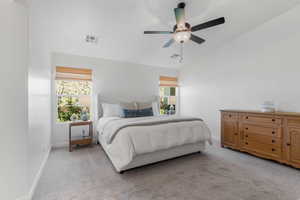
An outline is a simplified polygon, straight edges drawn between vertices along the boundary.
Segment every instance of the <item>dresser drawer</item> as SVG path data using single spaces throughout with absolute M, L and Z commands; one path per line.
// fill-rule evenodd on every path
M 287 126 L 292 127 L 300 127 L 300 118 L 287 118 Z
M 282 140 L 279 138 L 269 136 L 258 134 L 252 134 L 254 133 L 248 134 L 246 133 L 244 136 L 244 140 L 250 142 L 256 142 L 269 145 L 273 145 L 277 147 L 281 147 L 282 143 Z
M 259 154 L 263 156 L 268 156 L 274 158 L 281 158 L 281 148 L 277 146 L 273 145 L 269 145 L 256 142 L 252 141 L 248 141 L 246 140 L 243 144 L 243 149 L 247 151 L 249 151 L 249 153 L 254 153 Z
M 260 115 L 250 114 L 246 114 L 242 116 L 242 120 L 246 123 L 264 124 L 275 125 L 281 125 L 282 123 L 282 119 L 275 116 L 269 115 Z
M 244 134 L 245 135 L 249 134 L 247 135 L 255 134 L 268 136 L 281 138 L 282 136 L 281 131 L 281 127 L 275 126 L 266 126 L 250 124 L 243 124 L 241 127 L 242 131 Z
M 238 120 L 238 114 L 237 113 L 233 113 L 225 112 L 227 113 L 222 113 L 223 120 L 230 121 L 234 121 Z

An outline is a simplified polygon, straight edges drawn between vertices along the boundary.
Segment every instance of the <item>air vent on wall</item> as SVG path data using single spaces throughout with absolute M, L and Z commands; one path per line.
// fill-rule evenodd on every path
M 89 43 L 97 44 L 98 40 L 97 36 L 93 35 L 87 35 L 85 39 L 86 42 Z
M 180 55 L 178 54 L 174 54 L 170 56 L 170 58 L 175 59 L 180 58 Z

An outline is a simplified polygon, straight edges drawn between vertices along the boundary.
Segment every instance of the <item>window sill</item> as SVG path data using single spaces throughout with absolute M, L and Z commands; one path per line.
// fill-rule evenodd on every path
M 85 122 L 82 120 L 77 120 L 75 121 L 60 122 L 56 122 L 57 125 L 63 125 L 68 124 L 74 122 Z M 87 120 L 90 121 L 94 121 L 92 120 Z
M 67 121 L 69 122 L 56 122 L 57 125 L 63 125 L 68 124 L 72 121 Z

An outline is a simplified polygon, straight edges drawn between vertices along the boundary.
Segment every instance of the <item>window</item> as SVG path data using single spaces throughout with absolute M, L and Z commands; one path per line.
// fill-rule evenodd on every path
M 176 114 L 177 104 L 177 95 L 178 91 L 177 78 L 175 77 L 169 77 L 161 76 L 160 79 L 160 114 L 165 115 L 171 115 Z
M 63 67 L 56 67 L 56 79 L 55 81 L 56 85 L 57 107 L 57 122 L 64 122 L 71 121 L 72 118 L 77 119 L 90 118 L 92 86 L 92 71 L 88 69 L 82 69 Z

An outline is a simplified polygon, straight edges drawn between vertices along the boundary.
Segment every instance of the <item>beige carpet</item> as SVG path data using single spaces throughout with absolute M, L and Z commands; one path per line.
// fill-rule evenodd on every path
M 81 148 L 71 153 L 67 152 L 67 148 L 53 150 L 51 153 L 33 199 L 38 200 L 145 200 L 153 199 L 158 200 L 170 199 L 187 200 L 296 200 L 300 199 L 300 171 L 289 167 L 241 153 L 225 149 L 221 149 L 217 144 L 201 154 L 196 154 L 129 171 L 121 175 L 115 172 L 106 156 L 99 146 L 95 146 L 92 148 Z

